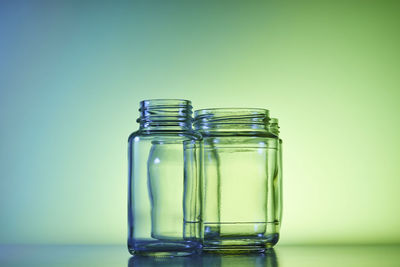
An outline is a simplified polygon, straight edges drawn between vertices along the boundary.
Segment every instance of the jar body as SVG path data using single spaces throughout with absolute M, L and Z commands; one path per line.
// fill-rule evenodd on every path
M 278 235 L 282 220 L 283 201 L 282 192 L 282 170 L 283 172 L 282 163 L 282 140 L 283 139 L 279 138 L 280 131 L 279 123 L 277 118 L 271 118 L 267 125 L 268 131 L 276 136 L 279 140 L 278 147 L 277 170 L 274 179 L 274 194 L 276 206 L 275 213 L 275 222 L 277 226 L 276 228 Z
M 190 133 L 145 133 L 138 132 L 131 135 L 129 139 L 129 183 L 128 206 L 128 218 L 129 226 L 128 247 L 131 254 L 164 255 L 187 255 L 195 253 L 200 247 L 199 233 L 200 219 L 200 209 L 197 146 L 198 138 Z
M 201 248 L 200 235 L 200 204 L 198 142 L 202 137 L 192 130 L 192 109 L 190 101 L 175 99 L 142 100 L 140 109 L 141 117 L 136 121 L 140 123 L 140 129 L 129 136 L 128 158 L 129 172 L 128 195 L 128 248 L 131 254 L 162 256 L 184 256 L 196 253 Z
M 202 183 L 203 192 L 202 199 L 202 227 L 203 249 L 209 251 L 225 250 L 230 251 L 252 251 L 263 252 L 277 243 L 279 236 L 275 218 L 276 210 L 274 180 L 277 171 L 278 145 L 278 139 L 266 132 L 260 135 L 254 134 L 242 136 L 238 135 L 228 136 L 214 134 L 203 136 L 201 157 L 203 170 Z
M 279 235 L 279 231 L 281 226 L 283 210 L 282 181 L 282 174 L 283 170 L 282 165 L 282 139 L 279 138 L 278 148 L 277 169 L 277 173 L 274 182 L 275 194 L 276 212 L 275 219 L 277 226 L 277 232 Z

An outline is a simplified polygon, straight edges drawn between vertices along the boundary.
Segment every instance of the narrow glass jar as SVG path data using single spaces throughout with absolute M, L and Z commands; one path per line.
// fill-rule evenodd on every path
M 202 190 L 202 217 L 201 234 L 204 251 L 214 252 L 263 252 L 277 243 L 279 236 L 276 231 L 275 218 L 275 205 L 273 180 L 277 166 L 277 158 L 278 138 L 267 130 L 269 118 L 269 111 L 264 109 L 244 109 L 236 108 L 230 109 L 201 109 L 195 112 L 195 129 L 200 132 L 203 137 L 201 142 Z
M 128 198 L 128 248 L 131 254 L 137 254 L 159 256 L 183 256 L 192 254 L 198 251 L 201 246 L 199 233 L 200 217 L 199 172 L 197 147 L 201 136 L 192 130 L 192 109 L 191 102 L 186 100 L 178 100 L 158 99 L 156 100 L 145 100 L 140 103 L 140 118 L 136 121 L 141 124 L 139 130 L 131 134 L 128 141 L 129 145 L 128 151 L 129 171 Z
M 279 122 L 277 118 L 271 118 L 267 126 L 270 132 L 279 138 L 278 149 L 277 164 L 276 173 L 274 177 L 274 197 L 276 206 L 275 211 L 275 218 L 276 232 L 279 236 L 279 231 L 281 226 L 282 218 L 283 203 L 282 192 L 282 140 L 279 136 L 280 132 Z

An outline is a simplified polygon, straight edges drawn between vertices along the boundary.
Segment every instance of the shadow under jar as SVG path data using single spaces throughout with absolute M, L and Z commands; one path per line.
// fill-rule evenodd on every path
M 201 247 L 199 230 L 200 220 L 199 170 L 198 164 L 197 147 L 201 136 L 192 130 L 192 107 L 190 101 L 184 100 L 176 100 L 160 99 L 158 100 L 145 100 L 140 103 L 140 117 L 137 121 L 141 124 L 139 130 L 131 134 L 128 141 L 129 145 L 128 151 L 129 163 L 128 206 L 128 248 L 131 254 L 136 254 L 156 256 L 186 256 L 197 252 Z
M 265 109 L 225 108 L 205 109 L 195 111 L 195 128 L 202 136 L 200 156 L 202 175 L 201 181 L 202 195 L 202 211 L 201 234 L 204 251 L 209 252 L 230 253 L 253 252 L 263 252 L 277 243 L 279 238 L 278 230 L 275 221 L 276 198 L 274 196 L 274 177 L 276 176 L 279 139 L 268 131 L 269 111 Z

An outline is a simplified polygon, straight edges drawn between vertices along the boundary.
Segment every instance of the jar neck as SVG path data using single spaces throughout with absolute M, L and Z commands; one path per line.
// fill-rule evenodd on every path
M 269 111 L 265 109 L 252 109 L 234 108 L 226 109 L 223 108 L 219 109 L 207 109 L 199 110 L 195 111 L 195 116 L 194 123 L 195 129 L 201 132 L 221 131 L 222 132 L 238 132 L 261 131 L 266 131 L 268 123 L 269 117 Z
M 274 118 L 271 118 L 268 125 L 268 128 L 271 133 L 277 136 L 279 136 L 280 131 L 279 130 L 279 124 L 278 119 Z
M 187 100 L 163 99 L 157 99 L 153 100 L 145 100 L 140 102 L 140 117 L 136 120 L 140 125 L 140 130 L 166 130 L 183 131 L 192 129 L 192 109 L 191 102 Z

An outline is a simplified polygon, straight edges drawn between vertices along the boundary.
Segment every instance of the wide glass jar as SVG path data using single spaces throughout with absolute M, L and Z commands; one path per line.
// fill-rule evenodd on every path
M 128 207 L 128 249 L 133 254 L 140 254 L 160 256 L 181 256 L 193 254 L 201 247 L 199 232 L 200 218 L 199 171 L 197 151 L 198 142 L 202 138 L 192 128 L 192 109 L 191 102 L 186 100 L 176 100 L 161 99 L 157 100 L 145 100 L 140 103 L 140 118 L 136 121 L 140 123 L 140 129 L 129 136 L 128 158 L 129 164 Z
M 279 138 L 268 131 L 269 111 L 264 109 L 242 109 L 238 108 L 230 109 L 219 108 L 198 110 L 195 113 L 195 130 L 199 131 L 203 137 L 201 144 L 202 188 L 202 217 L 201 234 L 204 251 L 230 252 L 263 252 L 277 243 L 279 238 L 275 218 L 276 200 L 274 196 L 274 179 L 277 169 L 277 153 Z

